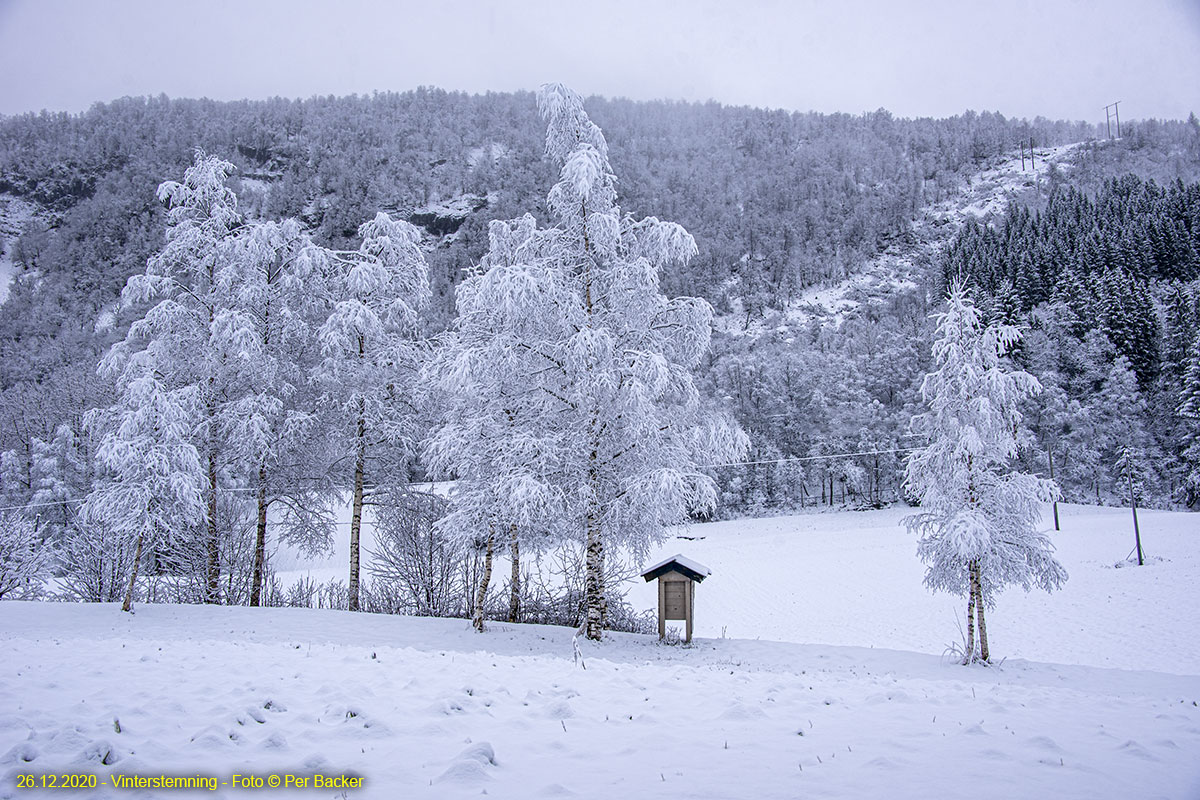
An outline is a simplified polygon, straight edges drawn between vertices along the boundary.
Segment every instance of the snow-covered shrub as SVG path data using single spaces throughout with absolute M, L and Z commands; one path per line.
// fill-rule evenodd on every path
M 447 536 L 435 527 L 435 522 L 446 514 L 447 500 L 433 494 L 409 491 L 394 491 L 381 494 L 376 512 L 376 547 L 371 553 L 372 601 L 383 605 L 393 613 L 408 613 L 420 616 L 451 616 L 462 609 L 462 562 L 466 554 L 461 542 Z
M 35 523 L 22 514 L 4 510 L 0 515 L 0 599 L 22 598 L 27 599 L 35 597 L 41 593 L 44 580 L 51 565 L 49 546 L 43 542 Z
M 564 544 L 536 558 L 526 560 L 526 571 L 522 579 L 521 594 L 522 622 L 578 627 L 585 617 L 586 551 L 578 545 Z M 606 558 L 604 580 L 608 590 L 606 610 L 609 630 L 652 634 L 657 631 L 657 618 L 654 612 L 637 612 L 618 588 L 637 572 L 616 552 Z M 508 586 L 484 612 L 487 618 L 505 619 Z
M 65 600 L 81 602 L 114 602 L 120 600 L 125 592 L 134 555 L 134 542 L 111 532 L 85 505 L 64 540 L 59 556 L 62 572 L 59 594 Z

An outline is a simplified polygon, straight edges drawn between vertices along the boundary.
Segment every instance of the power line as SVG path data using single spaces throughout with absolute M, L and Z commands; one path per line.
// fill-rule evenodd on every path
M 902 453 L 922 449 L 917 447 L 877 450 L 775 459 L 698 465 L 700 469 L 718 468 L 736 466 L 748 466 L 778 464 L 853 457 Z M 16 506 L 0 507 L 0 511 L 25 510 L 32 508 L 84 504 L 84 500 L 62 500 Z M 228 494 L 233 493 L 257 492 L 259 487 L 223 487 L 217 491 Z M 314 487 L 300 491 L 318 491 L 324 487 Z M 421 486 L 428 482 L 423 482 L 411 486 Z
M 794 457 L 770 460 L 722 463 L 718 464 L 699 465 L 700 468 L 713 468 L 731 466 L 762 465 L 828 459 L 843 458 L 870 455 L 890 454 L 914 451 L 922 448 L 912 447 L 886 450 L 865 451 L 850 453 L 843 453 L 802 457 Z
M 84 500 L 63 500 L 59 501 L 55 501 L 29 504 L 17 506 L 0 507 L 0 511 L 19 510 L 25 510 L 31 508 L 78 504 L 82 504 Z

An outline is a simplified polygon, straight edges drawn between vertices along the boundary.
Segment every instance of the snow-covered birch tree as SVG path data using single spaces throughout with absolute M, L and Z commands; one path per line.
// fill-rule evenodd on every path
M 20 596 L 30 599 L 35 598 L 41 590 L 42 583 L 50 573 L 52 549 L 41 534 L 37 522 L 14 510 L 2 510 L 0 514 L 0 598 Z
M 331 281 L 332 310 L 318 332 L 323 359 L 317 377 L 334 420 L 334 438 L 341 474 L 352 477 L 352 512 L 350 537 L 348 609 L 359 610 L 360 536 L 365 493 L 371 485 L 407 480 L 406 470 L 417 444 L 414 378 L 418 375 L 423 351 L 419 336 L 420 311 L 429 298 L 427 266 L 419 245 L 419 233 L 414 226 L 381 213 L 358 229 L 363 241 L 357 251 L 329 254 L 342 269 Z
M 929 411 L 913 418 L 913 432 L 928 437 L 929 445 L 910 454 L 906 470 L 907 491 L 920 501 L 922 512 L 905 518 L 906 527 L 920 535 L 918 554 L 928 566 L 924 581 L 929 588 L 968 596 L 966 663 L 990 660 L 984 609 L 993 606 L 998 590 L 1009 584 L 1053 590 L 1066 581 L 1066 572 L 1052 555 L 1054 549 L 1047 535 L 1039 529 L 1043 505 L 1059 496 L 1054 482 L 1010 468 L 1022 439 L 1020 401 L 1041 391 L 1034 376 L 1010 368 L 1003 357 L 1020 335 L 1016 328 L 1005 325 L 983 326 L 980 314 L 961 282 L 951 286 L 945 309 L 936 315 L 937 330 L 932 352 L 935 370 L 925 376 L 920 389 Z
M 229 257 L 215 276 L 225 302 L 217 314 L 213 328 L 230 370 L 230 386 L 222 419 L 224 440 L 228 442 L 229 458 L 246 477 L 247 487 L 253 490 L 256 507 L 256 530 L 249 605 L 260 606 L 264 575 L 269 508 L 278 507 L 284 539 L 313 551 L 326 545 L 332 536 L 333 516 L 329 503 L 333 486 L 322 485 L 321 428 L 307 373 L 318 362 L 317 327 L 323 320 L 323 283 L 331 263 L 327 251 L 315 245 L 294 220 L 257 222 L 245 225 L 236 237 Z
M 206 518 L 202 491 L 206 478 L 197 449 L 191 444 L 197 407 L 202 402 L 200 388 L 190 385 L 170 390 L 158 376 L 156 353 L 150 348 L 130 355 L 118 350 L 107 357 L 101 369 L 117 377 L 121 390 L 116 406 L 95 411 L 88 415 L 86 425 L 105 431 L 96 456 L 107 474 L 87 499 L 81 514 L 83 526 L 100 525 L 110 534 L 134 544 L 132 567 L 122 609 L 130 611 L 143 549 L 182 544 L 189 531 Z
M 745 435 L 719 415 L 705 414 L 690 372 L 708 349 L 713 309 L 700 298 L 664 298 L 657 283 L 660 268 L 686 263 L 697 251 L 694 239 L 681 226 L 651 217 L 639 220 L 620 212 L 604 134 L 588 118 L 579 94 L 553 83 L 539 92 L 539 110 L 548 124 L 546 153 L 561 172 L 547 199 L 553 226 L 539 230 L 532 217 L 491 225 L 489 252 L 478 273 L 460 287 L 458 337 L 453 343 L 451 381 L 465 399 L 435 440 L 442 462 L 466 482 L 457 502 L 485 518 L 558 530 L 586 547 L 586 633 L 599 640 L 605 625 L 604 561 L 606 549 L 622 545 L 640 554 L 661 538 L 665 527 L 685 521 L 689 513 L 714 507 L 716 486 L 700 465 L 738 458 L 748 445 Z M 488 436 L 472 434 L 487 425 Z
M 437 530 L 461 547 L 477 547 L 484 551 L 483 577 L 474 592 L 473 625 L 483 631 L 483 614 L 496 544 L 507 545 L 515 565 L 521 536 L 527 546 L 539 547 L 548 522 L 566 514 L 565 496 L 556 482 L 562 431 L 547 426 L 545 407 L 547 397 L 561 404 L 567 402 L 553 381 L 542 384 L 556 341 L 569 335 L 560 310 L 574 302 L 554 260 L 542 250 L 552 240 L 537 229 L 535 220 L 529 215 L 510 222 L 493 221 L 489 228 L 489 252 L 456 290 L 458 316 L 455 329 L 443 337 L 434 360 L 429 364 L 427 379 L 443 408 L 443 421 L 429 441 L 426 452 L 431 470 L 456 477 L 451 513 L 438 522 Z
M 136 396 L 124 391 L 115 416 L 136 411 L 129 403 L 148 403 L 153 396 L 168 398 L 182 392 L 195 397 L 195 403 L 178 403 L 173 407 L 194 412 L 193 419 L 176 418 L 176 425 L 191 425 L 183 441 L 195 443 L 206 473 L 204 546 L 207 562 L 205 589 L 207 602 L 219 602 L 220 557 L 217 524 L 218 476 L 224 465 L 221 416 L 228 364 L 217 337 L 215 321 L 225 302 L 216 276 L 230 255 L 233 236 L 241 224 L 235 195 L 225 184 L 234 167 L 229 163 L 197 151 L 193 166 L 187 169 L 182 182 L 167 181 L 158 187 L 158 197 L 168 208 L 165 247 L 149 260 L 145 273 L 131 276 L 122 294 L 123 306 L 154 302 L 142 318 L 132 324 L 124 341 L 116 343 L 106 357 L 105 370 L 123 387 L 133 380 L 149 381 Z

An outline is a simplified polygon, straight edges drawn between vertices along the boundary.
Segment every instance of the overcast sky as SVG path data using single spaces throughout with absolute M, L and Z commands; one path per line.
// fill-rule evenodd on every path
M 898 116 L 946 116 L 970 109 L 1104 122 L 1104 105 L 1119 99 L 1122 118 L 1183 118 L 1200 108 L 1200 0 L 1007 0 L 1003 2 L 870 0 L 748 0 L 729 2 L 477 0 L 369 2 L 365 0 L 0 0 L 0 114 L 44 109 L 76 111 L 128 94 L 227 99 L 404 90 L 423 85 L 471 91 L 531 89 L 546 81 L 563 81 L 584 94 L 694 100 L 805 110 L 859 112 L 884 107 Z

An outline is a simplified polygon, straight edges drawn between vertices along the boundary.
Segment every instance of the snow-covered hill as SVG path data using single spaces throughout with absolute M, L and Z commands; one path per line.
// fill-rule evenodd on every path
M 994 653 L 1011 656 L 997 667 L 962 668 L 939 656 L 939 644 L 953 638 L 952 603 L 925 595 L 912 540 L 896 526 L 901 511 L 826 514 L 695 526 L 662 549 L 696 557 L 714 570 L 696 592 L 699 635 L 692 647 L 660 645 L 654 637 L 617 634 L 600 644 L 582 642 L 583 664 L 576 663 L 568 629 L 495 623 L 481 636 L 460 620 L 416 619 L 330 611 L 141 605 L 131 617 L 108 605 L 0 603 L 0 797 L 39 796 L 15 787 L 19 775 L 96 774 L 99 786 L 74 797 L 165 797 L 176 792 L 113 790 L 113 775 L 215 777 L 218 797 L 251 796 L 222 785 L 236 773 L 261 777 L 357 774 L 366 785 L 347 797 L 488 797 L 912 798 L 969 793 L 978 798 L 1200 797 L 1200 616 L 1194 588 L 1200 576 L 1200 531 L 1193 515 L 1143 511 L 1141 531 L 1152 560 L 1144 567 L 1116 568 L 1130 549 L 1128 510 L 1067 507 L 1055 541 L 1072 578 L 1063 592 L 1050 597 L 1007 592 L 991 617 Z M 342 797 L 340 789 L 279 790 L 275 797 Z
M 917 287 L 943 249 L 968 219 L 989 223 L 1002 216 L 1012 200 L 1045 187 L 1051 167 L 1064 172 L 1070 169 L 1070 161 L 1080 142 L 1056 147 L 1036 148 L 1032 159 L 1015 154 L 990 165 L 967 181 L 956 193 L 925 208 L 913 222 L 909 233 L 892 241 L 885 249 L 854 274 L 831 286 L 812 287 L 796 298 L 782 316 L 782 321 L 791 326 L 802 326 L 814 320 L 837 323 L 861 306 L 881 302 L 894 293 Z M 746 324 L 744 314 L 736 313 L 717 319 L 717 324 L 729 333 L 757 335 L 765 322 Z M 778 325 L 780 320 L 773 317 L 768 324 Z
M 32 220 L 39 218 L 47 220 L 51 217 L 37 205 L 25 199 L 5 193 L 0 193 L 0 304 L 7 298 L 10 283 L 14 275 L 13 248 L 17 239 Z

